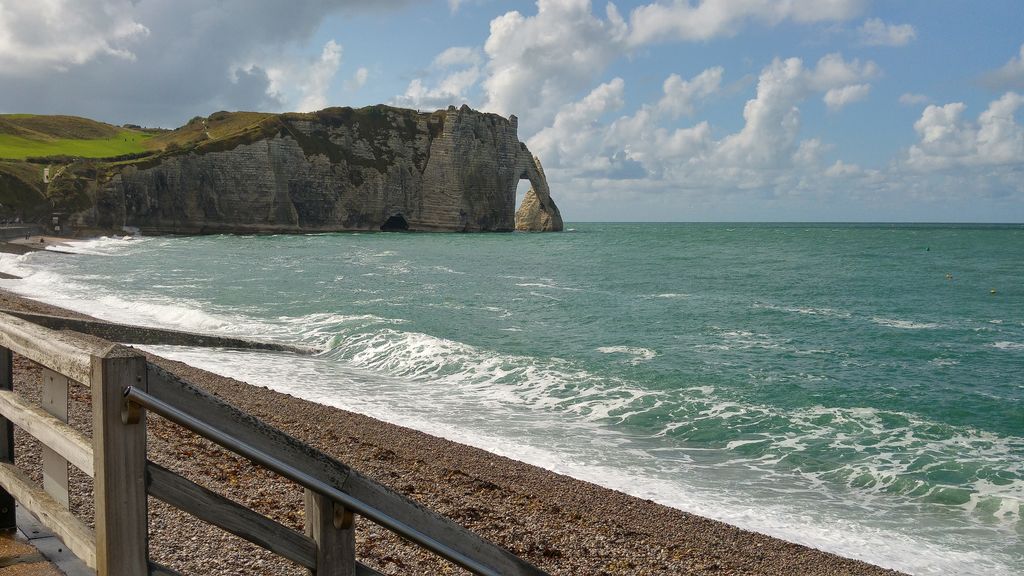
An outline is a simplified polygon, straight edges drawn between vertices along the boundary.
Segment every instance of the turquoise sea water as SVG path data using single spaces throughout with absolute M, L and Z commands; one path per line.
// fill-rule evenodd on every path
M 243 379 L 451 438 L 699 514 L 915 574 L 1020 574 L 1024 563 L 1024 226 L 747 224 L 577 224 L 564 234 L 338 234 L 295 236 L 104 239 L 81 244 L 76 255 L 0 256 L 0 270 L 27 277 L 0 283 L 3 288 L 109 319 L 294 342 L 322 347 L 323 354 L 282 363 L 279 355 L 155 346 L 157 352 Z

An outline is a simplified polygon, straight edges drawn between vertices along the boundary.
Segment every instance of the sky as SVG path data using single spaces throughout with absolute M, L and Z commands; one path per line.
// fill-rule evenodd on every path
M 1019 0 L 683 0 L 595 2 L 580 0 L 499 1 L 307 0 L 0 0 L 0 113 L 73 114 L 108 122 L 172 128 L 219 110 L 306 111 L 332 106 L 392 105 L 427 110 L 463 105 L 519 119 L 519 136 L 542 163 L 565 221 L 769 221 L 1024 222 L 1024 7 Z

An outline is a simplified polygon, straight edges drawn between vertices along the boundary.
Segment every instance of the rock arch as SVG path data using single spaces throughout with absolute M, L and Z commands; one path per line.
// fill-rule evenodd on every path
M 522 204 L 515 213 L 515 229 L 521 231 L 562 231 L 564 226 L 560 212 L 550 195 L 550 191 L 539 158 L 528 153 L 519 154 L 517 169 L 519 173 L 519 180 L 527 179 L 531 186 L 524 199 Z

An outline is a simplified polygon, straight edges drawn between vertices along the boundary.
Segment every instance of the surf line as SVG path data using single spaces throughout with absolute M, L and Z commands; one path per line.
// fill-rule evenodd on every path
M 7 314 L 35 323 L 54 330 L 69 330 L 95 336 L 116 342 L 127 344 L 192 346 L 283 352 L 311 355 L 318 353 L 319 349 L 287 344 L 166 329 L 116 323 L 93 319 L 83 319 L 34 313 L 0 308 L 0 313 Z

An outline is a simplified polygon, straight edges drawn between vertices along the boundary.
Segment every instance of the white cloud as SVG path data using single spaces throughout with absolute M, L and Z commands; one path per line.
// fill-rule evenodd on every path
M 445 69 L 458 66 L 479 66 L 482 62 L 482 57 L 477 49 L 470 47 L 452 47 L 447 49 L 437 56 L 432 61 L 431 68 L 436 69 Z
M 327 93 L 331 83 L 341 64 L 342 48 L 336 41 L 330 40 L 324 45 L 320 58 L 305 70 L 302 77 L 298 82 L 303 95 L 298 107 L 297 111 L 312 111 L 324 108 L 328 105 Z
M 331 85 L 341 65 L 343 49 L 335 40 L 329 40 L 323 47 L 319 56 L 313 60 L 293 57 L 289 55 L 276 55 L 272 60 L 260 62 L 251 62 L 237 69 L 233 73 L 238 75 L 238 70 L 249 71 L 257 69 L 264 70 L 269 81 L 265 91 L 269 96 L 293 110 L 302 112 L 318 110 L 330 105 L 329 93 Z
M 861 42 L 866 45 L 873 46 L 903 46 L 916 39 L 916 30 L 912 25 L 908 24 L 897 25 L 889 24 L 878 18 L 866 20 L 858 30 Z
M 664 95 L 658 104 L 658 109 L 666 113 L 674 119 L 684 115 L 693 115 L 696 103 L 719 91 L 724 71 L 723 67 L 716 67 L 704 71 L 690 81 L 686 81 L 676 74 L 670 75 L 663 84 Z
M 548 124 L 562 104 L 574 99 L 579 92 L 590 86 L 612 61 L 621 55 L 627 27 L 613 4 L 608 4 L 605 20 L 592 15 L 590 0 L 537 0 L 537 15 L 524 16 L 515 10 L 491 20 L 490 33 L 484 47 L 489 60 L 486 67 L 487 76 L 483 83 L 485 94 L 483 109 L 505 115 L 516 113 L 521 116 L 521 131 L 529 134 Z
M 362 88 L 367 82 L 369 75 L 369 70 L 365 67 L 359 67 L 355 72 L 352 77 L 346 85 L 346 89 L 349 91 L 356 91 Z
M 832 178 L 847 178 L 853 176 L 857 176 L 863 173 L 863 171 L 861 167 L 855 164 L 850 164 L 846 163 L 841 160 L 837 160 L 836 162 L 824 171 L 825 176 Z
M 196 115 L 218 110 L 294 110 L 304 98 L 310 66 L 320 60 L 322 44 L 308 45 L 325 18 L 334 13 L 383 14 L 405 4 L 408 0 L 382 0 L 371 3 L 354 0 L 291 0 L 287 3 L 268 0 L 177 0 L 168 3 L 155 0 L 0 0 L 0 108 L 44 114 L 75 114 L 112 122 L 175 127 Z M 268 95 L 272 73 L 281 80 Z M 305 51 L 308 47 L 318 52 L 311 60 Z
M 605 114 L 620 109 L 624 104 L 624 81 L 618 77 L 611 81 L 598 86 L 580 101 L 567 104 L 558 111 L 551 125 L 530 138 L 528 144 L 532 152 L 542 158 L 546 165 L 558 166 L 562 164 L 562 159 L 572 163 L 577 169 L 590 170 L 607 168 L 611 163 L 600 156 L 604 129 L 598 122 Z
M 814 138 L 803 140 L 798 147 L 792 158 L 794 165 L 809 168 L 813 168 L 819 164 L 824 153 L 832 147 L 823 143 L 820 139 Z
M 747 21 L 756 21 L 769 25 L 774 25 L 789 20 L 801 23 L 830 22 L 843 21 L 858 16 L 863 10 L 866 3 L 862 0 L 790 0 L 783 2 L 767 0 L 747 0 L 740 2 L 729 0 L 702 0 L 694 6 L 688 1 L 677 0 L 670 3 L 652 3 L 634 9 L 630 16 L 631 27 L 628 44 L 636 46 L 658 41 L 677 40 L 695 41 L 735 35 Z
M 717 161 L 744 167 L 776 168 L 788 161 L 797 149 L 800 124 L 800 115 L 797 104 L 813 92 L 830 92 L 852 86 L 869 86 L 861 82 L 878 74 L 877 65 L 869 61 L 863 64 L 858 60 L 845 61 L 840 54 L 829 54 L 819 60 L 814 69 L 807 69 L 800 59 L 775 60 L 762 72 L 758 82 L 757 97 L 747 102 L 743 113 L 745 124 L 741 131 L 725 138 L 716 153 Z M 853 95 L 865 89 L 858 88 L 852 91 Z
M 899 98 L 899 102 L 904 105 L 919 105 L 928 103 L 932 100 L 927 95 L 914 93 L 904 93 Z
M 481 67 L 483 59 L 478 49 L 467 47 L 451 47 L 436 56 L 423 77 L 416 78 L 411 81 L 404 94 L 392 100 L 397 105 L 420 109 L 442 108 L 451 105 L 458 105 L 470 101 L 470 92 L 477 84 L 482 74 Z M 431 87 L 427 83 L 436 78 L 435 85 Z
M 148 36 L 150 30 L 134 18 L 129 0 L 98 3 L 73 0 L 36 0 L 32 2 L 4 2 L 0 7 L 0 74 L 21 74 L 37 72 L 39 68 L 62 71 L 104 56 L 127 60 L 135 60 L 133 46 Z
M 942 170 L 947 168 L 1009 165 L 1024 166 L 1024 129 L 1016 120 L 1016 113 L 1024 104 L 1024 97 L 1014 92 L 1007 92 L 979 115 L 977 122 L 972 122 L 964 118 L 967 105 L 957 102 L 941 106 L 929 105 L 914 126 L 920 138 L 918 143 L 909 148 L 906 163 L 914 170 Z
M 1020 48 L 1019 54 L 1010 59 L 1006 64 L 998 69 L 988 73 L 983 78 L 986 84 L 997 89 L 1024 89 L 1024 43 Z
M 854 84 L 828 90 L 823 98 L 829 110 L 833 111 L 837 111 L 844 107 L 848 104 L 864 100 L 868 95 L 870 91 L 870 84 Z
M 879 73 L 877 65 L 830 53 L 808 68 L 800 58 L 776 59 L 760 72 L 755 95 L 743 108 L 744 126 L 738 131 L 717 137 L 709 121 L 699 121 L 689 125 L 673 126 L 682 118 L 693 113 L 699 102 L 721 92 L 724 72 L 721 68 L 711 68 L 687 80 L 673 74 L 663 82 L 663 93 L 657 99 L 609 123 L 601 121 L 610 112 L 622 106 L 623 82 L 608 83 L 579 101 L 561 108 L 552 124 L 527 143 L 544 160 L 549 177 L 556 186 L 579 186 L 582 178 L 602 183 L 609 189 L 623 189 L 614 181 L 628 181 L 632 191 L 639 195 L 662 193 L 676 196 L 688 190 L 733 194 L 757 190 L 783 195 L 805 194 L 844 179 L 878 177 L 875 173 L 841 161 L 828 166 L 821 162 L 832 146 L 816 138 L 800 139 L 801 123 L 799 105 L 808 98 L 833 92 L 837 101 L 850 102 L 866 91 L 867 81 Z

